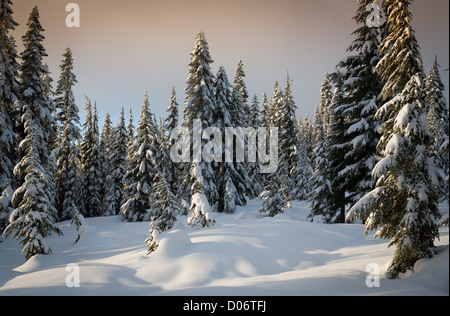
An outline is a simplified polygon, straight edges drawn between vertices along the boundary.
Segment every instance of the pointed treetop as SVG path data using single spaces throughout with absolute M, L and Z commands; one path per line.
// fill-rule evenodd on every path
M 378 64 L 375 69 L 386 83 L 381 94 L 385 100 L 401 92 L 412 76 L 418 73 L 424 78 L 423 64 L 419 46 L 414 31 L 411 26 L 411 21 L 412 15 L 409 9 L 412 0 L 384 0 L 383 7 L 386 14 L 387 35 L 380 45 L 379 52 L 385 55 Z

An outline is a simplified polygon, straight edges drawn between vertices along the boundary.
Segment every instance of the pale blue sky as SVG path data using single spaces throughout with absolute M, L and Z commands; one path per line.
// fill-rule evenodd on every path
M 84 121 L 84 94 L 96 101 L 102 120 L 107 111 L 111 114 L 113 121 L 117 122 L 121 107 L 132 106 L 136 123 L 145 90 L 149 93 L 151 105 L 155 114 L 165 116 L 172 86 L 176 88 L 181 113 L 184 100 L 184 91 L 190 55 L 197 33 L 201 30 L 205 32 L 214 62 L 211 67 L 214 73 L 223 65 L 232 81 L 238 61 L 243 59 L 247 87 L 251 97 L 255 94 L 261 99 L 263 91 L 271 96 L 275 79 L 284 87 L 286 71 L 290 73 L 295 100 L 299 109 L 297 114 L 312 116 L 319 99 L 320 85 L 326 72 L 332 72 L 339 60 L 346 56 L 346 49 L 354 38 L 350 35 L 357 27 L 353 20 L 357 4 L 356 0 L 131 0 L 125 2 L 121 0 L 13 0 L 14 18 L 20 25 L 14 34 L 19 45 L 25 30 L 26 20 L 33 6 L 39 7 L 46 38 L 44 45 L 49 55 L 47 61 L 56 84 L 61 56 L 67 46 L 71 47 L 75 61 L 75 72 L 79 82 L 75 89 L 77 103 L 81 111 L 81 120 Z M 421 49 L 426 70 L 430 67 L 436 53 L 443 70 L 449 68 L 449 0 L 416 0 L 412 6 L 413 24 Z M 65 21 L 67 14 L 64 7 L 71 2 L 77 2 L 81 11 L 81 28 L 66 28 Z M 440 73 L 447 88 L 446 95 L 448 99 L 448 71 Z

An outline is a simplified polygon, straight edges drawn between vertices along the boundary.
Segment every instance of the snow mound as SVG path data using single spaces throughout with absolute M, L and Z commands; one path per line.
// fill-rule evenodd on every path
M 157 251 L 160 252 L 164 251 L 168 256 L 176 257 L 180 254 L 184 253 L 186 249 L 192 245 L 191 240 L 186 231 L 182 229 L 175 229 L 159 235 L 160 240 L 160 244 Z
M 206 295 L 210 296 L 221 295 L 265 296 L 280 295 L 449 295 L 449 230 L 447 226 L 440 228 L 440 240 L 436 241 L 439 253 L 435 257 L 417 262 L 414 270 L 403 275 L 401 280 L 389 280 L 385 275 L 387 265 L 393 256 L 394 248 L 388 248 L 388 240 L 373 240 L 373 234 L 364 238 L 364 224 L 314 224 L 308 219 L 309 209 L 305 203 L 295 202 L 285 212 L 274 217 L 264 217 L 257 213 L 262 200 L 250 200 L 247 206 L 237 208 L 234 214 L 214 214 L 216 226 L 204 229 L 186 227 L 188 218 L 181 215 L 171 230 L 161 233 L 158 237 L 159 247 L 148 256 L 145 240 L 148 236 L 150 227 L 148 222 L 129 223 L 120 221 L 117 216 L 86 219 L 85 231 L 78 243 L 74 244 L 78 230 L 68 222 L 60 223 L 59 228 L 65 233 L 61 237 L 53 236 L 48 239 L 54 253 L 47 255 L 38 255 L 25 262 L 19 242 L 9 238 L 0 243 L 0 295 Z M 80 288 L 66 286 L 66 279 L 70 272 L 65 269 L 74 264 L 79 267 Z M 369 274 L 366 269 L 370 265 L 379 267 L 380 287 L 367 287 L 366 280 Z

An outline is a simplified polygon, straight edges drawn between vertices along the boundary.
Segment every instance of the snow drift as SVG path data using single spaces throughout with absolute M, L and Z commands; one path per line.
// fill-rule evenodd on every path
M 293 295 L 449 295 L 449 262 L 448 227 L 442 227 L 440 231 L 441 237 L 437 243 L 439 254 L 431 259 L 424 259 L 417 262 L 414 271 L 406 273 L 399 281 L 386 279 L 385 270 L 395 250 L 387 248 L 388 241 L 373 239 L 373 235 L 363 238 L 364 226 L 360 224 L 329 224 L 311 223 L 307 218 L 310 209 L 303 203 L 293 202 L 291 208 L 272 218 L 258 215 L 257 210 L 261 204 L 261 200 L 252 200 L 246 207 L 238 207 L 235 214 L 212 214 L 216 222 L 214 227 L 198 230 L 186 227 L 186 217 L 181 217 L 172 229 L 159 235 L 160 245 L 156 251 L 148 256 L 144 241 L 149 235 L 149 222 L 135 223 L 121 222 L 117 216 L 87 219 L 88 227 L 79 242 L 74 244 L 77 234 L 76 228 L 66 221 L 59 225 L 65 236 L 48 238 L 54 252 L 50 255 L 38 255 L 25 262 L 18 241 L 11 239 L 3 240 L 0 244 L 0 295 L 217 295 L 262 295 L 266 296 Z M 370 272 L 365 270 L 370 263 L 379 267 L 380 277 L 379 287 L 366 287 L 366 281 Z M 80 287 L 68 287 L 65 282 L 72 272 L 67 265 L 75 263 L 79 268 Z M 447 213 L 448 205 L 441 209 Z

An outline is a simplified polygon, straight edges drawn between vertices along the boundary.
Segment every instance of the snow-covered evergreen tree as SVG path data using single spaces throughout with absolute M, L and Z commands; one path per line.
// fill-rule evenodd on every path
M 441 187 L 441 196 L 446 198 L 448 201 L 449 195 L 448 177 L 449 175 L 449 157 L 448 152 L 444 151 L 446 142 L 448 147 L 449 133 L 449 119 L 448 121 L 449 111 L 448 104 L 444 95 L 445 87 L 441 79 L 439 71 L 440 66 L 438 65 L 437 55 L 425 81 L 424 93 L 425 95 L 425 107 L 428 118 L 429 125 L 429 129 L 434 138 L 434 145 L 432 150 L 435 160 L 435 164 L 439 172 Z
M 330 212 L 330 198 L 332 195 L 332 191 L 329 173 L 329 163 L 327 157 L 327 152 L 328 148 L 324 131 L 325 127 L 322 120 L 323 116 L 319 106 L 317 106 L 315 111 L 314 120 L 315 135 L 314 144 L 315 144 L 313 152 L 314 168 L 314 173 L 310 179 L 309 182 L 310 191 L 307 197 L 309 202 L 311 203 L 311 214 L 308 216 L 314 220 L 314 216 L 322 216 L 326 222 L 330 222 L 332 219 L 332 215 Z
M 256 94 L 253 97 L 250 108 L 250 115 L 249 122 L 249 126 L 256 128 L 260 127 L 260 109 L 258 97 Z
M 272 97 L 269 109 L 269 116 L 270 126 L 273 127 L 279 127 L 279 120 L 281 115 L 280 110 L 282 108 L 283 104 L 283 92 L 278 82 L 279 81 L 275 81 L 273 91 Z
M 418 73 L 423 74 L 423 64 L 419 46 L 414 31 L 411 26 L 412 15 L 408 7 L 414 0 L 385 0 L 382 5 L 386 18 L 386 36 L 380 44 L 379 51 L 383 56 L 376 66 L 376 71 L 378 72 L 385 83 L 381 94 L 384 100 L 386 100 L 402 92 L 404 88 L 411 78 Z
M 37 254 L 49 254 L 51 250 L 46 240 L 47 236 L 54 232 L 60 234 L 62 233 L 54 224 L 55 207 L 53 203 L 55 194 L 51 190 L 51 181 L 53 176 L 50 172 L 51 157 L 49 152 L 48 137 L 53 119 L 49 109 L 49 101 L 44 92 L 44 83 L 42 79 L 47 70 L 42 63 L 42 57 L 46 55 L 42 42 L 44 40 L 43 29 L 39 21 L 39 10 L 34 7 L 27 22 L 28 29 L 23 38 L 24 50 L 22 54 L 22 64 L 20 68 L 20 101 L 21 124 L 25 138 L 20 142 L 19 149 L 20 160 L 14 169 L 14 174 L 23 181 L 21 186 L 14 193 L 12 203 L 15 208 L 10 217 L 10 223 L 6 228 L 4 233 L 6 236 L 11 235 L 17 239 L 21 239 L 22 250 L 27 260 Z
M 78 117 L 78 108 L 75 103 L 75 98 L 72 90 L 76 83 L 78 82 L 74 73 L 73 72 L 73 58 L 72 53 L 70 48 L 66 48 L 66 49 L 63 55 L 63 59 L 60 66 L 61 71 L 59 79 L 57 84 L 56 93 L 57 96 L 54 101 L 55 107 L 57 111 L 55 117 L 57 122 L 61 129 L 60 133 L 59 138 L 61 138 L 64 131 L 64 125 L 66 121 L 70 120 L 65 116 L 69 115 L 73 117 L 75 112 Z M 69 113 L 67 113 L 67 107 L 71 108 Z M 78 120 L 72 123 L 79 123 L 79 117 Z
M 19 140 L 16 135 L 15 127 L 19 119 L 16 103 L 20 95 L 18 79 L 18 75 L 19 63 L 17 62 L 18 56 L 16 50 L 14 39 L 10 34 L 18 25 L 12 17 L 13 11 L 11 8 L 12 1 L 8 0 L 0 0 L 0 80 L 1 84 L 0 95 L 0 198 L 2 202 L 0 204 L 0 233 L 4 230 L 8 221 L 9 215 L 12 209 L 11 200 L 12 196 L 11 192 L 17 187 L 17 181 L 14 177 L 13 169 L 17 161 L 17 148 Z
M 319 106 L 321 117 L 322 115 L 322 123 L 323 127 L 324 137 L 326 137 L 328 133 L 329 119 L 330 106 L 332 101 L 333 95 L 333 88 L 330 76 L 328 72 L 327 72 L 322 83 L 320 93 L 320 108 Z
M 190 175 L 192 179 L 193 183 L 192 187 L 193 195 L 191 199 L 191 203 L 189 208 L 188 215 L 187 225 L 195 228 L 199 228 L 212 227 L 215 223 L 214 219 L 210 218 L 210 214 L 213 210 L 208 200 L 207 196 L 203 193 L 205 189 L 205 181 L 203 177 L 202 165 L 194 161 L 191 166 L 191 171 Z
M 188 77 L 186 85 L 185 109 L 183 115 L 183 122 L 182 126 L 188 129 L 190 135 L 193 135 L 194 124 L 194 120 L 200 120 L 202 130 L 213 126 L 213 116 L 215 108 L 214 95 L 214 75 L 211 71 L 210 65 L 213 61 L 210 56 L 209 47 L 203 32 L 200 32 L 197 36 L 196 42 L 191 53 L 191 61 L 189 65 Z M 219 199 L 216 185 L 216 181 L 212 166 L 212 162 L 208 162 L 201 160 L 198 164 L 198 169 L 203 172 L 203 187 L 202 192 L 208 199 L 209 204 L 214 207 Z M 180 193 L 183 199 L 189 200 L 192 192 L 193 178 L 189 176 L 192 168 L 191 163 L 182 163 L 182 176 L 183 180 Z M 206 140 L 202 140 L 202 144 L 206 144 Z M 194 156 L 194 161 L 198 158 Z
M 271 217 L 283 212 L 287 206 L 287 204 L 282 194 L 281 188 L 282 184 L 278 171 L 276 171 L 270 175 L 270 180 L 269 184 L 266 188 L 259 196 L 264 200 L 258 212 L 260 214 L 265 214 Z
M 57 148 L 58 144 L 58 123 L 56 119 L 57 114 L 54 100 L 55 94 L 53 90 L 53 78 L 51 77 L 51 73 L 48 69 L 47 63 L 45 63 L 44 66 L 47 70 L 46 72 L 42 74 L 42 80 L 44 84 L 44 93 L 48 100 L 48 108 L 52 116 L 52 120 L 50 120 L 46 123 L 50 126 L 48 129 L 48 141 L 49 139 L 48 146 L 50 153 Z M 61 133 L 62 135 L 62 130 Z
M 237 86 L 231 86 L 231 93 L 230 106 L 228 111 L 230 116 L 231 127 L 235 128 L 236 133 L 233 145 L 234 150 L 233 151 L 234 156 L 232 157 L 235 171 L 238 173 L 241 180 L 238 180 L 239 184 L 235 181 L 235 185 L 240 187 L 238 190 L 241 202 L 237 205 L 243 205 L 247 204 L 245 196 L 251 197 L 255 196 L 253 184 L 248 175 L 247 166 L 246 162 L 249 160 L 248 155 L 248 138 L 238 130 L 242 129 L 249 124 L 245 117 L 245 106 Z M 237 159 L 238 151 L 242 151 L 243 156 Z M 238 150 L 238 144 L 243 144 L 243 146 L 239 146 Z
M 312 151 L 311 130 L 310 123 L 307 118 L 303 121 L 300 115 L 298 124 L 299 132 L 299 145 L 297 154 L 298 156 L 298 161 L 296 167 L 291 171 L 291 175 L 293 182 L 293 190 L 291 193 L 291 198 L 301 201 L 305 201 L 310 191 L 309 180 L 314 172 L 312 164 Z
M 263 92 L 261 104 L 260 115 L 259 122 L 260 120 L 260 127 L 269 128 L 270 126 L 270 119 L 269 114 L 270 108 L 267 96 L 267 94 Z
M 146 240 L 148 249 L 147 255 L 153 252 L 158 248 L 158 236 L 159 234 L 172 228 L 181 209 L 180 203 L 176 196 L 173 194 L 164 174 L 160 172 L 158 172 L 155 178 L 154 184 L 151 191 L 153 202 L 151 208 L 152 208 L 151 219 L 151 228 L 149 232 L 149 236 Z
M 112 180 L 114 187 L 114 199 L 115 203 L 114 210 L 114 215 L 119 214 L 121 204 L 120 204 L 123 199 L 123 180 L 126 172 L 127 162 L 127 157 L 128 145 L 130 141 L 129 136 L 126 129 L 124 113 L 124 108 L 122 108 L 120 118 L 118 123 L 114 131 L 113 136 L 113 140 L 111 144 L 111 149 L 108 161 L 110 162 L 111 168 L 110 175 L 111 173 Z
M 128 145 L 128 147 L 131 147 L 134 139 L 135 128 L 133 124 L 133 117 L 132 108 L 130 105 L 129 112 L 129 122 L 127 126 L 127 133 L 130 141 Z
M 150 151 L 155 152 L 154 143 L 154 139 L 156 132 L 154 122 L 153 114 L 150 110 L 150 105 L 147 92 L 144 97 L 143 104 L 141 108 L 139 122 L 136 131 L 135 139 L 132 146 L 129 149 L 128 155 L 129 161 L 127 165 L 127 170 L 124 177 L 124 182 L 123 201 L 119 215 L 123 220 L 133 222 L 142 221 L 146 221 L 150 219 L 151 202 L 151 190 L 154 179 L 154 167 L 152 161 L 151 155 L 148 155 Z
M 262 183 L 260 170 L 258 162 L 258 157 L 256 154 L 256 161 L 254 162 L 247 161 L 247 172 L 250 180 L 253 185 L 254 196 L 258 196 L 262 192 L 264 188 L 264 184 Z M 260 126 L 259 116 L 260 116 L 259 102 L 258 97 L 254 94 L 250 107 L 249 127 L 253 127 L 256 134 L 255 140 L 256 138 L 255 146 L 258 142 L 258 129 Z M 257 152 L 256 148 L 250 148 L 249 146 L 248 150 L 252 152 Z M 248 197 L 253 198 L 253 195 Z M 248 136 L 251 137 L 251 135 Z
M 226 145 L 225 134 L 226 128 L 233 128 L 238 127 L 231 113 L 233 104 L 231 94 L 233 89 L 228 79 L 225 69 L 220 67 L 214 84 L 215 90 L 215 100 L 216 108 L 214 114 L 214 126 L 218 128 L 222 133 L 221 162 L 214 165 L 217 188 L 219 193 L 218 208 L 219 212 L 233 213 L 236 206 L 241 206 L 246 204 L 246 193 L 250 190 L 247 183 L 251 181 L 242 162 L 236 161 L 235 156 L 231 157 L 233 161 L 227 161 L 226 153 Z
M 300 151 L 306 153 L 306 160 L 309 166 L 313 169 L 313 155 L 314 141 L 315 131 L 313 125 L 313 123 L 307 118 L 309 117 L 304 117 L 303 121 L 299 120 L 299 129 L 301 126 L 301 139 L 304 141 L 301 141 L 301 146 L 304 146 L 305 149 Z M 311 175 L 313 171 L 314 170 L 311 170 Z
M 260 196 L 260 197 L 265 200 L 258 213 L 268 213 L 270 217 L 284 211 L 288 204 L 290 193 L 289 189 L 290 187 L 290 175 L 286 153 L 280 153 L 280 141 L 277 149 L 279 153 L 279 164 L 277 170 L 269 176 L 269 182 Z M 274 127 L 282 130 L 283 120 L 284 102 L 283 93 L 277 81 L 274 84 L 273 96 L 269 110 L 269 117 L 270 127 Z
M 177 102 L 176 95 L 176 91 L 174 86 L 171 92 L 171 96 L 168 109 L 167 108 L 168 115 L 164 122 L 167 135 L 166 134 L 165 140 L 167 152 L 169 152 L 169 148 L 174 144 L 175 140 L 169 141 L 170 134 L 174 128 L 178 127 L 179 121 L 179 106 Z M 171 179 L 169 183 L 171 187 L 171 189 L 174 194 L 178 191 L 178 187 L 180 174 L 179 165 L 173 162 L 169 157 L 168 161 L 169 167 L 168 171 L 170 175 Z
M 423 101 L 421 97 L 421 87 L 422 83 L 419 75 L 411 77 L 403 92 L 388 102 L 376 114 L 385 121 L 381 128 L 384 134 L 378 146 L 384 158 L 377 163 L 373 171 L 374 178 L 377 180 L 375 189 L 362 198 L 350 211 L 350 219 L 364 212 L 371 213 L 366 222 L 366 231 L 378 229 L 375 236 L 384 239 L 390 239 L 390 246 L 396 246 L 394 257 L 389 267 L 390 276 L 395 279 L 399 274 L 413 268 L 415 262 L 420 259 L 430 257 L 434 254 L 434 241 L 439 235 L 438 229 L 433 219 L 441 217 L 437 208 L 438 194 L 438 180 L 432 157 L 427 150 L 432 143 L 432 137 L 428 130 Z
M 239 92 L 240 100 L 242 107 L 242 111 L 240 114 L 243 118 L 237 122 L 238 126 L 245 127 L 249 126 L 249 124 L 251 117 L 251 113 L 250 106 L 248 102 L 249 96 L 246 85 L 244 79 L 246 76 L 245 72 L 243 68 L 243 64 L 242 60 L 240 60 L 236 69 L 235 73 L 235 77 L 233 83 L 233 87 Z
M 9 223 L 10 214 L 14 211 L 14 209 L 12 205 L 12 199 L 14 192 L 11 186 L 7 186 L 2 192 L 0 196 L 0 233 L 1 231 L 2 233 Z
M 176 93 L 175 87 L 172 87 L 171 94 L 170 102 L 169 103 L 169 107 L 167 108 L 167 112 L 169 113 L 166 119 L 165 120 L 165 124 L 167 128 L 168 133 L 170 134 L 170 133 L 174 128 L 178 126 L 179 116 L 179 106 L 177 102 Z
M 345 180 L 340 172 L 346 168 L 345 161 L 345 157 L 347 150 L 346 144 L 341 142 L 345 139 L 346 133 L 345 116 L 343 112 L 344 106 L 344 97 L 343 84 L 344 84 L 342 76 L 338 73 L 336 81 L 336 88 L 329 109 L 328 133 L 326 137 L 326 142 L 329 146 L 326 153 L 328 162 L 328 175 L 333 193 L 328 199 L 330 221 L 334 222 L 345 223 L 346 192 Z
M 114 134 L 113 131 L 114 131 L 109 113 L 107 112 L 105 115 L 104 123 L 102 127 L 101 137 L 100 142 L 100 148 L 102 163 L 102 188 L 101 192 L 102 210 L 101 212 L 103 216 L 111 216 L 116 215 L 116 205 L 121 203 L 121 201 L 117 201 L 115 193 L 115 187 L 112 175 L 112 166 L 110 162 L 110 157 L 112 153 L 112 146 Z
M 270 107 L 266 92 L 265 94 L 263 92 L 261 104 L 259 123 L 261 128 L 265 128 L 267 130 L 269 129 L 271 125 L 270 118 Z M 269 183 L 269 178 L 267 174 L 260 174 L 261 186 L 263 188 L 265 188 Z M 271 147 L 270 146 L 269 139 L 266 139 L 266 149 Z M 262 193 L 261 191 L 258 195 Z M 261 163 L 260 160 L 259 163 Z
M 430 151 L 432 144 L 432 135 L 429 131 L 422 88 L 424 76 L 419 48 L 411 25 L 410 0 L 386 0 L 383 5 L 387 16 L 388 35 L 381 44 L 380 51 L 385 54 L 377 66 L 377 70 L 386 81 L 382 93 L 383 99 L 390 99 L 376 112 L 376 117 L 384 121 L 380 129 L 382 134 L 378 147 L 382 159 L 373 168 L 373 176 L 376 182 L 376 187 L 364 197 L 349 211 L 348 218 L 351 219 L 366 212 L 371 214 L 366 222 L 366 231 L 377 230 L 375 237 L 391 240 L 389 245 L 397 247 L 388 269 L 391 278 L 397 278 L 399 274 L 413 268 L 416 261 L 422 258 L 429 258 L 435 254 L 434 240 L 439 236 L 438 226 L 433 221 L 441 216 L 437 207 L 438 199 L 438 178 Z
M 85 233 L 86 229 L 88 226 L 87 222 L 83 215 L 79 212 L 75 204 L 73 203 L 70 209 L 71 209 L 71 214 L 70 212 L 71 220 L 71 225 L 75 225 L 76 227 L 77 233 L 77 237 L 74 243 L 76 244 L 80 239 L 83 234 Z
M 76 104 L 72 89 L 77 82 L 76 77 L 73 73 L 73 60 L 71 51 L 68 47 L 63 55 L 64 58 L 60 66 L 61 72 L 56 91 L 58 96 L 55 100 L 55 105 L 58 110 L 57 117 L 63 128 L 60 138 L 60 143 L 59 148 L 56 154 L 56 172 L 55 176 L 56 192 L 56 203 L 59 220 L 65 220 L 69 218 L 72 205 L 77 205 L 79 200 L 77 189 L 79 188 L 78 173 L 78 159 L 79 151 L 76 143 L 81 137 L 81 133 L 79 127 L 80 120 L 78 114 L 79 110 Z
M 83 125 L 84 133 L 82 142 L 80 148 L 80 167 L 81 173 L 80 180 L 82 184 L 82 191 L 81 195 L 84 203 L 82 214 L 86 217 L 102 216 L 101 190 L 102 188 L 102 173 L 100 145 L 98 122 L 98 114 L 94 103 L 94 109 L 92 109 L 91 101 L 86 97 L 86 120 Z
M 173 163 L 170 157 L 166 127 L 161 117 L 160 116 L 160 121 L 153 139 L 154 141 L 153 145 L 156 151 L 151 151 L 149 152 L 155 172 L 154 176 L 156 177 L 157 173 L 161 173 L 161 175 L 165 177 L 166 181 L 170 184 L 176 181 L 174 178 L 177 175 L 172 172 Z
M 299 146 L 300 148 L 298 129 L 298 125 L 296 117 L 296 113 L 297 107 L 294 100 L 291 87 L 291 80 L 288 73 L 286 79 L 286 85 L 282 101 L 281 107 L 279 110 L 280 116 L 278 120 L 279 134 L 279 142 L 278 146 L 279 158 L 279 166 L 278 171 L 282 181 L 282 190 L 286 200 L 290 200 L 294 198 L 292 192 L 294 189 L 294 184 L 299 180 L 294 178 L 294 174 L 296 174 L 297 166 L 299 162 Z
M 341 76 L 343 81 L 343 98 L 341 103 L 340 110 L 345 119 L 344 121 L 345 135 L 339 138 L 335 138 L 334 146 L 340 145 L 345 153 L 342 164 L 337 171 L 342 188 L 346 191 L 346 204 L 353 205 L 368 192 L 372 190 L 374 185 L 371 176 L 371 172 L 376 162 L 375 156 L 376 148 L 379 138 L 378 130 L 380 122 L 374 118 L 380 104 L 380 94 L 383 87 L 380 76 L 373 70 L 380 59 L 378 50 L 381 28 L 368 26 L 366 21 L 370 12 L 365 8 L 374 1 L 371 0 L 360 0 L 354 20 L 360 26 L 353 34 L 356 38 L 349 47 L 347 51 L 352 54 L 340 62 L 337 67 L 340 72 L 333 74 L 334 81 L 338 80 L 337 76 Z

